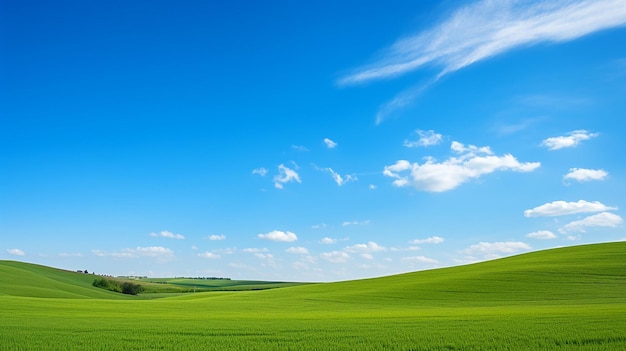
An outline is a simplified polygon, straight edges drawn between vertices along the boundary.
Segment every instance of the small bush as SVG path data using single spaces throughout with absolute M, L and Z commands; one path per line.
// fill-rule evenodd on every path
M 142 292 L 144 289 L 141 285 L 128 282 L 122 282 L 115 280 L 108 279 L 101 277 L 95 279 L 92 285 L 96 287 L 115 292 L 127 294 L 132 295 L 136 295 Z

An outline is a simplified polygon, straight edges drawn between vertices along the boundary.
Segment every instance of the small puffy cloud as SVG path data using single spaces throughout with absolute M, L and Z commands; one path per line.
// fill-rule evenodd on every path
M 321 258 L 329 262 L 334 263 L 342 263 L 347 262 L 350 258 L 349 254 L 345 252 L 341 251 L 334 251 L 330 252 L 327 252 L 319 254 Z
M 327 148 L 331 149 L 335 148 L 338 144 L 334 141 L 328 138 L 324 138 L 323 141 L 327 147 Z
M 371 183 L 368 187 L 369 190 L 374 190 L 376 189 L 376 185 L 372 184 Z
M 444 238 L 437 236 L 433 236 L 425 239 L 419 239 L 413 240 L 408 243 L 412 244 L 438 244 L 444 242 Z
M 585 130 L 576 130 L 568 133 L 564 136 L 551 137 L 546 139 L 542 141 L 541 146 L 548 148 L 550 150 L 556 150 L 569 147 L 575 147 L 584 140 L 588 140 L 595 137 L 599 135 L 598 133 L 591 133 Z
M 434 259 L 423 256 L 412 256 L 408 257 L 403 257 L 402 259 L 406 261 L 410 261 L 414 262 L 425 263 L 435 264 L 439 262 L 438 261 Z
M 271 260 L 275 257 L 273 255 L 268 253 L 269 254 L 259 253 L 254 253 L 254 256 L 260 259 L 267 260 Z
M 265 234 L 258 234 L 258 237 L 262 239 L 278 242 L 292 242 L 297 240 L 297 237 L 295 233 L 289 231 L 283 232 L 285 231 L 274 230 L 270 232 Z
M 478 178 L 484 175 L 499 171 L 530 172 L 541 166 L 539 162 L 531 162 L 521 163 L 512 155 L 495 156 L 489 147 L 477 147 L 473 145 L 466 146 L 456 141 L 451 144 L 451 150 L 458 155 L 441 162 L 436 162 L 433 158 L 429 158 L 422 164 L 401 160 L 392 165 L 384 167 L 383 175 L 394 178 L 392 185 L 400 187 L 413 185 L 418 190 L 433 192 L 441 192 L 451 190 L 471 179 Z
M 19 256 L 25 256 L 25 252 L 24 251 L 20 249 L 14 248 L 15 249 L 10 249 L 6 250 L 10 255 Z
M 349 182 L 358 180 L 357 176 L 352 175 L 348 175 L 342 176 L 331 168 L 323 168 L 320 170 L 324 171 L 329 172 L 334 181 L 336 182 L 338 186 L 341 186 Z
M 165 230 L 158 233 L 153 233 L 155 232 L 150 233 L 150 236 L 153 237 L 160 237 L 174 239 L 183 240 L 185 237 L 183 235 L 179 234 L 175 234 L 166 230 Z
M 252 171 L 252 174 L 257 174 L 261 176 L 265 176 L 267 174 L 268 170 L 266 168 L 260 167 L 261 168 L 257 168 Z
M 367 242 L 369 243 L 363 244 L 357 244 L 344 248 L 348 252 L 353 252 L 351 253 L 360 252 L 368 253 L 375 252 L 386 251 L 385 247 L 380 245 L 375 242 L 371 241 Z
M 282 164 L 278 166 L 279 171 L 278 175 L 274 176 L 274 183 L 275 187 L 279 189 L 283 189 L 283 185 L 290 182 L 296 182 L 301 183 L 300 177 L 296 171 L 287 167 Z
M 581 213 L 598 212 L 618 209 L 614 207 L 609 207 L 597 201 L 589 202 L 584 200 L 580 200 L 576 202 L 556 201 L 544 204 L 529 210 L 524 210 L 524 217 L 538 217 L 547 216 L 551 217 Z
M 333 244 L 337 242 L 339 240 L 327 237 L 325 237 L 319 241 L 321 242 L 319 243 L 326 244 Z
M 213 235 L 209 235 L 208 239 L 212 241 L 216 241 L 225 240 L 226 238 L 227 237 L 223 234 L 211 234 Z
M 575 231 L 578 232 L 585 232 L 587 227 L 616 227 L 623 223 L 623 219 L 618 215 L 612 213 L 606 212 L 601 213 L 589 216 L 581 220 L 571 222 L 559 229 L 559 231 L 563 233 Z
M 531 238 L 543 240 L 554 239 L 558 237 L 555 234 L 550 231 L 546 230 L 539 230 L 541 231 L 532 232 L 527 234 L 526 237 Z
M 468 255 L 481 255 L 485 258 L 495 258 L 500 256 L 500 254 L 512 254 L 526 250 L 530 250 L 531 248 L 527 243 L 517 241 L 519 242 L 481 242 L 477 244 L 472 245 L 462 251 Z
M 201 257 L 209 259 L 220 259 L 221 257 L 221 255 L 210 252 L 205 252 L 197 255 L 200 257 Z
M 583 182 L 597 180 L 604 180 L 608 176 L 607 172 L 601 169 L 597 170 L 592 169 L 574 168 L 570 168 L 569 172 L 562 178 L 565 180 L 574 180 L 579 182 Z
M 161 256 L 173 256 L 173 252 L 171 249 L 159 246 L 151 246 L 149 247 L 138 247 L 134 249 L 126 249 L 127 252 L 135 253 L 140 256 L 156 257 Z
M 303 247 L 291 247 L 287 249 L 286 252 L 294 254 L 308 254 L 309 252 L 307 248 Z
M 436 145 L 440 143 L 443 139 L 442 135 L 434 132 L 433 130 L 424 131 L 419 129 L 414 132 L 418 135 L 418 140 L 405 140 L 403 144 L 406 147 L 412 148 L 415 147 L 426 147 Z

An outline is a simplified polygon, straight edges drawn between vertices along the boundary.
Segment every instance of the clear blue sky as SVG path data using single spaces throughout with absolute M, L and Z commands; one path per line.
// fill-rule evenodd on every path
M 0 258 L 117 275 L 180 276 L 220 276 L 242 279 L 330 281 L 376 276 L 461 264 L 547 248 L 626 239 L 624 226 L 626 126 L 626 1 L 343 1 L 339 2 L 165 1 L 24 1 L 0 1 Z

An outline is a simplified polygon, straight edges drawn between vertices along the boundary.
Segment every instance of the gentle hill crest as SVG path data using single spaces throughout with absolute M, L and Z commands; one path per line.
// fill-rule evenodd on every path
M 626 241 L 559 248 L 528 253 L 495 260 L 460 266 L 408 273 L 377 278 L 332 283 L 308 284 L 260 292 L 248 292 L 244 294 L 258 294 L 259 298 L 271 296 L 278 299 L 328 300 L 334 303 L 361 304 L 422 305 L 481 305 L 485 303 L 521 303 L 559 300 L 565 302 L 578 303 L 597 298 L 624 298 L 626 294 Z M 92 284 L 96 276 L 14 261 L 0 261 L 0 294 L 30 297 L 126 299 L 131 297 L 95 288 Z M 194 294 L 184 298 L 201 298 L 215 295 Z M 141 284 L 157 286 L 151 279 Z M 170 286 L 171 292 L 181 292 Z

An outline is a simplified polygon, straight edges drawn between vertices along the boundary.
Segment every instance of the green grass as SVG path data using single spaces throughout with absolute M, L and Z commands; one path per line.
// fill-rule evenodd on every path
M 105 292 L 91 287 L 85 277 L 59 278 L 56 271 L 48 268 L 11 262 L 0 262 L 0 349 L 5 350 L 375 350 L 626 350 L 626 242 L 563 248 L 532 253 L 471 265 L 364 280 L 333 283 L 303 285 L 258 291 L 209 292 L 146 300 Z M 49 288 L 32 290 L 32 281 L 59 284 Z

